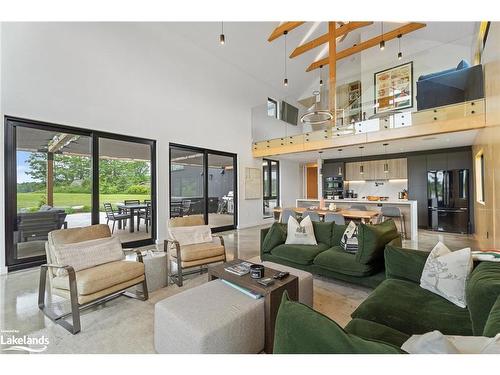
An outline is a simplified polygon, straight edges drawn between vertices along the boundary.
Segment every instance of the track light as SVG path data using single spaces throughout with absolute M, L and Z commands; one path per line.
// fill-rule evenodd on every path
M 219 39 L 220 44 L 223 45 L 225 44 L 224 26 L 223 21 L 222 20 L 221 25 L 221 33 Z

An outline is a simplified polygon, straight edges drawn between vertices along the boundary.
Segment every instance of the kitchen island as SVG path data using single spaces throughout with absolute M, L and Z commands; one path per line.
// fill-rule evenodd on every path
M 355 204 L 361 204 L 366 206 L 368 210 L 381 211 L 382 206 L 395 206 L 400 208 L 405 220 L 405 227 L 407 239 L 416 240 L 418 239 L 418 227 L 417 204 L 416 200 L 391 199 L 386 201 L 369 201 L 365 199 L 338 199 L 334 200 L 324 199 L 324 208 L 328 209 L 329 203 L 334 203 L 338 209 L 346 209 Z M 320 200 L 316 199 L 296 199 L 296 207 L 303 208 L 320 207 Z M 399 220 L 396 219 L 398 228 L 400 228 Z

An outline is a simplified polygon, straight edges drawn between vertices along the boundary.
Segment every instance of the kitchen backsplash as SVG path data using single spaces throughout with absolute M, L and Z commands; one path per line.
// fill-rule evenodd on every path
M 398 193 L 404 189 L 408 189 L 408 184 L 407 180 L 392 180 L 388 181 L 382 181 L 378 182 L 372 181 L 362 181 L 352 182 L 346 183 L 345 190 L 352 190 L 357 194 L 360 199 L 369 195 L 389 197 L 389 199 L 398 199 Z

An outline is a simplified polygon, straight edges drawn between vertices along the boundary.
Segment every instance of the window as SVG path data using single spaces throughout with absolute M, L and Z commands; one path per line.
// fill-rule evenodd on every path
M 485 160 L 483 150 L 482 150 L 475 156 L 475 169 L 476 189 L 477 199 L 476 199 L 478 203 L 485 204 Z
M 263 159 L 263 214 L 265 218 L 273 217 L 273 209 L 279 205 L 279 162 L 277 161 L 267 159 Z
M 202 217 L 204 222 L 210 226 L 213 231 L 218 231 L 234 229 L 237 223 L 237 173 L 236 169 L 237 163 L 237 155 L 229 153 L 182 145 L 170 144 L 170 217 L 197 216 Z
M 271 117 L 278 118 L 278 106 L 277 101 L 270 98 L 268 98 L 267 103 L 267 113 L 269 117 Z
M 156 238 L 155 141 L 151 140 L 22 119 L 5 117 L 5 125 L 6 213 L 5 227 L 6 239 L 6 263 L 10 271 L 35 266 L 45 262 L 45 245 L 50 231 L 63 228 L 72 228 L 101 223 L 107 224 L 114 235 L 128 248 L 153 244 Z

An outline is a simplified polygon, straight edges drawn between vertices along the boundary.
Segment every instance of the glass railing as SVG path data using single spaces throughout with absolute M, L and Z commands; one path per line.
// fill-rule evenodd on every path
M 360 135 L 372 136 L 379 132 L 403 133 L 404 129 L 419 126 L 419 132 L 442 132 L 441 126 L 435 126 L 438 122 L 451 131 L 466 130 L 467 126 L 472 127 L 484 125 L 484 90 L 482 66 L 472 62 L 474 35 L 469 35 L 443 43 L 432 41 L 412 41 L 413 54 L 405 53 L 403 37 L 403 57 L 400 61 L 397 57 L 399 48 L 397 40 L 388 42 L 384 51 L 374 48 L 352 57 L 347 69 L 345 64 L 337 67 L 337 107 L 334 120 L 322 125 L 309 125 L 300 121 L 301 116 L 308 111 L 314 102 L 312 95 L 300 100 L 294 100 L 292 95 L 275 101 L 279 103 L 283 100 L 297 108 L 296 124 L 292 125 L 277 118 L 267 117 L 267 104 L 252 109 L 253 151 L 286 147 L 286 153 L 324 148 L 334 139 L 341 137 L 354 137 L 351 144 L 356 144 L 356 137 Z M 367 142 L 365 138 L 357 143 Z M 346 69 L 353 73 L 347 74 Z

